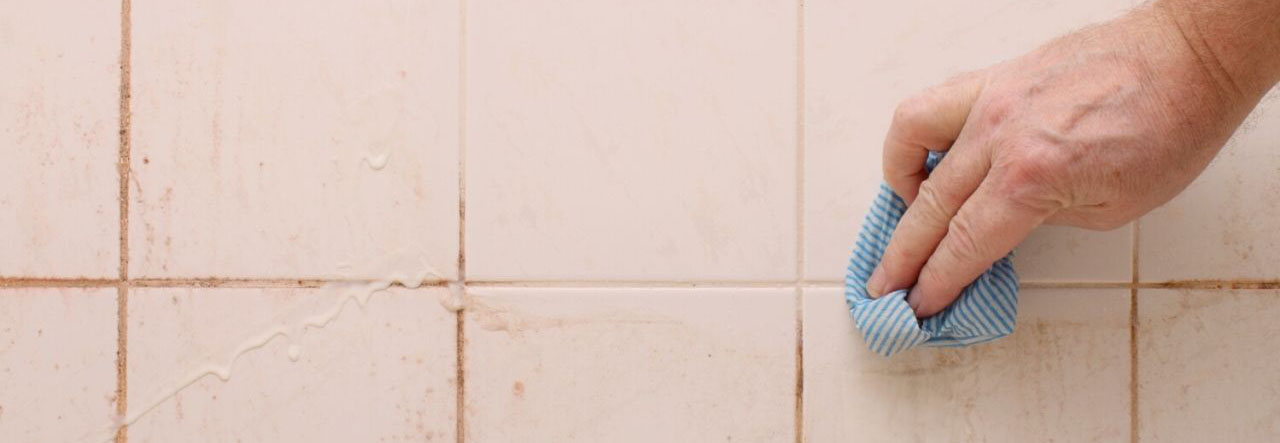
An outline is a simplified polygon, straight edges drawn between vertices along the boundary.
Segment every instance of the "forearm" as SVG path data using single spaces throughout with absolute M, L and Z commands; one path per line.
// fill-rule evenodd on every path
M 1222 91 L 1232 99 L 1253 103 L 1280 80 L 1280 0 L 1157 0 L 1153 5 L 1155 11 L 1173 24 L 1179 38 L 1183 39 L 1207 73 Z

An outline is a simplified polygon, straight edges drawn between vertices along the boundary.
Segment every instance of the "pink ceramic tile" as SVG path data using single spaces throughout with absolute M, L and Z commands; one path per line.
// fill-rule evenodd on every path
M 5 2 L 0 5 L 0 60 L 4 60 L 0 78 L 0 215 L 0 277 L 75 277 L 103 278 L 116 277 L 119 260 L 119 181 L 117 172 L 119 112 L 120 1 L 91 2 L 58 0 L 45 2 Z
M 807 280 L 840 281 L 857 231 L 881 181 L 882 144 L 896 104 L 912 94 L 962 72 L 978 69 L 1023 53 L 1053 37 L 1078 27 L 1121 14 L 1132 2 L 1128 0 L 1101 0 L 1037 2 L 986 0 L 963 2 L 939 2 L 924 0 L 867 3 L 836 0 L 805 1 L 805 230 L 805 270 Z M 1083 260 L 1110 263 L 1130 255 L 1129 243 L 1112 241 L 1117 234 L 1094 234 L 1082 232 L 1066 235 L 1075 252 L 1053 251 L 1033 259 L 1046 263 L 1035 267 L 1038 280 L 1111 280 L 1117 274 L 1110 266 L 1055 266 L 1058 262 Z M 1042 239 L 1057 241 L 1054 234 L 1037 234 Z
M 727 2 L 562 0 L 536 3 L 472 2 L 467 9 L 467 276 L 487 280 L 789 280 L 795 278 L 796 116 L 796 6 L 794 2 Z
M 853 324 L 839 288 L 806 289 L 804 306 L 805 434 L 809 443 L 843 442 L 960 441 L 1012 442 L 1039 441 L 1127 441 L 1130 434 L 1130 364 L 1128 290 L 1022 290 L 1019 303 L 1019 323 L 1013 335 L 995 342 L 961 349 L 917 349 L 888 359 L 869 352 Z
M 130 256 L 134 275 L 144 277 L 383 277 L 390 273 L 426 273 L 441 279 L 455 276 L 458 239 L 458 6 L 456 1 L 370 3 L 353 0 L 329 0 L 305 5 L 237 0 L 217 2 L 140 0 L 133 3 L 133 115 Z
M 129 301 L 128 394 L 129 440 L 134 443 L 183 441 L 197 435 L 208 441 L 269 442 L 288 441 L 454 441 L 456 396 L 455 315 L 444 307 L 449 305 L 449 291 L 438 288 L 371 292 L 366 288 L 281 289 L 137 289 Z M 361 308 L 356 299 L 368 295 L 367 304 Z
M 1275 266 L 1280 259 L 1280 195 L 1276 192 L 1280 185 L 1280 97 L 1280 89 L 1271 92 L 1251 115 L 1205 172 L 1186 190 L 1172 201 L 1142 219 L 1140 229 L 1140 278 L 1145 281 L 1200 279 L 1280 279 L 1280 267 Z
M 1222 441 L 1256 442 L 1280 440 L 1280 370 L 1275 363 L 1280 346 L 1274 339 L 1280 330 L 1275 321 L 1280 315 L 1280 291 L 1270 290 L 1223 291 L 1219 290 L 1141 290 L 1139 299 L 1138 366 L 1140 440 L 1146 442 L 1189 442 Z
M 467 442 L 598 442 L 715 441 L 776 442 L 794 441 L 795 375 L 796 352 L 794 291 L 785 289 L 521 289 L 472 289 L 465 324 Z
M 1016 250 L 1014 261 L 1015 268 L 1023 282 L 1130 282 L 1132 278 L 1132 225 L 1127 225 L 1119 229 L 1105 232 L 1089 231 L 1072 227 L 1056 226 L 1043 226 L 1035 230 Z
M 115 289 L 0 289 L 0 440 L 8 442 L 56 442 L 100 441 L 113 435 L 111 425 L 115 416 L 117 319 Z

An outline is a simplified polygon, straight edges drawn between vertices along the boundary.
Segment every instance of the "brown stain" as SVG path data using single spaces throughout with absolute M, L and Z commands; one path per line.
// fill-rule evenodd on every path
M 868 374 L 892 377 L 916 377 L 933 374 L 956 373 L 973 368 L 975 364 L 975 353 L 987 349 L 983 347 L 975 347 L 964 349 L 927 349 L 922 352 L 904 354 L 891 359 L 871 359 L 871 366 L 863 371 Z
M 17 278 L 6 278 L 0 277 L 0 288 L 102 288 L 115 287 L 120 283 L 119 280 L 109 279 L 74 279 L 27 277 Z
M 119 100 L 119 148 L 117 166 L 119 177 L 118 189 L 119 233 L 118 253 L 119 251 L 117 298 L 117 340 L 115 410 L 116 414 L 122 417 L 127 416 L 128 395 L 127 388 L 128 300 L 129 262 L 129 193 L 131 179 L 136 180 L 131 173 L 131 0 L 121 0 L 120 69 Z M 128 443 L 128 425 L 116 429 L 115 443 Z
M 117 345 L 116 376 L 117 388 L 115 396 L 116 402 L 116 414 L 122 417 L 127 416 L 127 405 L 128 401 L 127 392 L 127 378 L 128 360 L 127 355 L 128 323 L 127 319 L 128 305 L 128 288 L 126 283 L 122 282 L 117 289 Z M 116 438 L 117 443 L 127 443 L 127 425 L 117 429 Z
M 513 383 L 512 390 L 512 394 L 517 397 L 522 398 L 524 397 L 525 389 L 525 384 L 521 381 L 518 380 Z
M 1265 280 L 1261 279 L 1255 280 L 1249 279 L 1227 280 L 1199 279 L 1193 279 L 1189 280 L 1177 280 L 1161 282 L 1149 282 L 1136 284 L 1136 287 L 1140 288 L 1163 289 L 1280 289 L 1280 280 Z
M 517 337 L 528 331 L 566 328 L 585 325 L 600 324 L 622 325 L 623 324 L 668 325 L 681 326 L 681 322 L 658 315 L 647 315 L 625 310 L 619 310 L 579 317 L 557 316 L 545 316 L 513 310 L 510 306 L 506 306 L 488 303 L 475 298 L 468 298 L 464 311 L 469 313 L 482 329 L 495 332 L 502 331 L 513 337 Z
M 464 334 L 465 326 L 465 312 L 461 310 L 455 313 L 455 333 L 455 388 L 456 392 L 455 401 L 455 432 L 458 443 L 464 442 L 465 437 L 465 416 L 466 412 L 465 405 L 465 352 L 466 339 Z

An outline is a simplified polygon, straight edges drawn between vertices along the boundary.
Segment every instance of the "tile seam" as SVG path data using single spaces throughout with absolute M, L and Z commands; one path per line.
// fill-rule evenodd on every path
M 560 281 L 466 281 L 467 287 L 500 288 L 557 288 L 690 289 L 740 288 L 745 289 L 828 288 L 842 288 L 844 282 L 805 282 L 798 285 L 791 281 L 762 282 L 746 281 L 598 281 L 564 280 Z M 1023 289 L 1172 289 L 1241 290 L 1280 290 L 1280 280 L 1239 279 L 1235 280 L 1178 280 L 1134 283 L 1114 282 L 1024 282 L 1019 286 Z M 207 278 L 203 279 L 134 279 L 123 282 L 130 288 L 286 288 L 298 289 L 320 288 L 327 284 L 358 284 L 380 281 L 375 279 L 344 279 L 322 280 Z M 45 288 L 112 288 L 121 284 L 121 280 L 111 279 L 11 278 L 0 278 L 0 289 Z M 446 287 L 452 280 L 430 280 L 422 283 L 421 287 Z M 392 287 L 408 287 L 402 283 L 395 282 Z
M 119 240 L 118 250 L 119 254 L 117 292 L 116 385 L 115 412 L 121 417 L 127 416 L 128 396 L 127 370 L 128 366 L 128 351 L 127 347 L 128 329 L 129 264 L 129 183 L 131 170 L 131 0 L 121 0 L 120 29 L 120 58 L 119 109 L 119 132 L 118 137 L 119 147 L 117 163 L 118 180 Z M 128 443 L 127 425 L 116 428 L 115 443 Z
M 845 283 L 833 281 L 796 283 L 792 281 L 596 281 L 588 280 L 548 280 L 544 281 L 467 281 L 467 287 L 496 288 L 519 288 L 674 289 L 706 289 L 729 288 L 754 289 L 820 288 L 841 288 Z M 1231 279 L 1221 280 L 1197 279 L 1131 283 L 1122 282 L 1021 282 L 1020 289 L 1196 289 L 1219 290 L 1280 290 L 1280 280 L 1258 279 Z M 371 283 L 378 279 L 272 279 L 204 278 L 193 279 L 143 278 L 123 281 L 129 288 L 287 288 L 298 289 L 319 288 L 329 284 L 348 284 Z M 116 279 L 68 278 L 7 278 L 0 278 L 0 289 L 45 288 L 115 288 L 123 282 Z M 452 280 L 428 280 L 419 287 L 446 287 Z M 402 283 L 395 282 L 392 287 L 408 287 Z
M 458 191 L 458 240 L 457 277 L 464 302 L 464 308 L 455 313 L 455 437 L 456 443 L 464 443 L 466 438 L 465 389 L 466 385 L 465 354 L 465 302 L 467 287 L 465 245 L 466 229 L 466 168 L 467 82 L 467 0 L 459 0 L 458 7 L 458 86 L 457 107 Z
M 1139 413 L 1138 370 L 1139 366 L 1138 349 L 1138 311 L 1139 307 L 1138 290 L 1141 286 L 1139 271 L 1139 265 L 1140 219 L 1134 221 L 1131 233 L 1131 276 L 1129 326 L 1130 363 L 1130 439 L 1132 443 L 1139 443 Z
M 805 278 L 805 164 L 805 86 L 804 31 L 804 0 L 797 0 L 795 7 L 796 44 L 795 51 L 795 95 L 795 184 L 796 188 L 795 219 L 796 230 L 795 243 L 795 330 L 796 334 L 795 355 L 795 381 L 794 430 L 796 443 L 804 443 L 804 320 L 803 285 Z

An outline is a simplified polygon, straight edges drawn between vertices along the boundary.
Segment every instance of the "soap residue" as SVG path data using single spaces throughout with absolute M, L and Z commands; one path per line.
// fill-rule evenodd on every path
M 365 163 L 367 163 L 372 170 L 381 170 L 385 168 L 389 160 L 390 152 L 367 155 L 364 159 Z
M 415 272 L 396 272 L 380 280 L 364 282 L 344 282 L 327 284 L 317 289 L 321 293 L 318 297 L 338 295 L 326 308 L 313 315 L 305 315 L 296 320 L 275 324 L 256 334 L 251 335 L 232 350 L 225 359 L 209 356 L 210 360 L 184 376 L 172 380 L 139 407 L 130 409 L 127 415 L 114 417 L 112 426 L 100 434 L 90 434 L 79 440 L 104 442 L 111 440 L 120 428 L 131 425 L 183 391 L 208 376 L 213 376 L 224 382 L 230 381 L 237 361 L 247 353 L 263 348 L 278 338 L 295 339 L 304 335 L 310 330 L 325 328 L 338 318 L 353 301 L 363 311 L 374 294 L 395 287 L 417 289 L 430 280 L 439 280 L 444 277 L 427 266 Z M 451 312 L 459 312 L 465 305 L 465 291 L 461 283 L 449 282 L 447 293 L 440 296 L 438 301 L 443 308 Z M 301 353 L 301 346 L 291 342 L 286 351 L 289 361 L 297 361 Z

